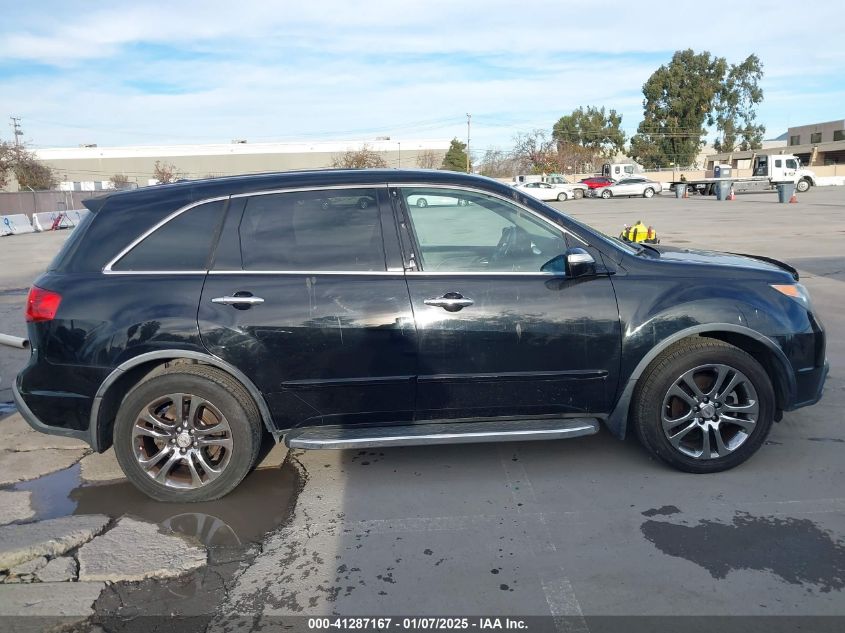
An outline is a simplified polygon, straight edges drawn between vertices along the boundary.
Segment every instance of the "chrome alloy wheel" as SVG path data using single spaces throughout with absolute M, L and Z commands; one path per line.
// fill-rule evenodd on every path
M 233 448 L 232 430 L 224 415 L 211 403 L 195 394 L 175 393 L 160 397 L 146 405 L 138 415 L 132 429 L 131 438 L 134 457 L 141 468 L 155 481 L 170 488 L 191 489 L 200 488 L 217 478 L 225 469 L 229 463 Z
M 661 410 L 663 432 L 671 445 L 683 454 L 696 459 L 714 459 L 726 456 L 741 446 L 753 432 L 759 416 L 759 402 L 757 392 L 747 376 L 735 368 L 722 364 L 708 364 L 691 369 L 679 377 L 671 386 L 664 397 Z

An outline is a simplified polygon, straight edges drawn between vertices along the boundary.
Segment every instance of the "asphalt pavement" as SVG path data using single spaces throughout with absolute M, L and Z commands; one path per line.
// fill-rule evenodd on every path
M 681 201 L 664 194 L 651 199 L 578 200 L 552 205 L 612 235 L 638 219 L 655 227 L 663 243 L 770 256 L 798 267 L 827 332 L 831 373 L 821 403 L 785 415 L 756 456 L 735 470 L 711 475 L 681 474 L 651 459 L 633 438 L 620 442 L 605 431 L 590 437 L 558 441 L 290 453 L 284 467 L 296 470 L 300 492 L 283 526 L 264 537 L 259 552 L 226 581 L 226 591 L 207 604 L 211 630 L 236 630 L 245 619 L 271 630 L 284 615 L 558 615 L 557 629 L 597 631 L 604 626 L 595 616 L 734 615 L 845 615 L 845 431 L 842 412 L 845 407 L 845 219 L 845 188 L 829 187 L 800 195 L 798 204 L 778 204 L 775 193 L 739 195 L 735 202 L 696 197 Z M 26 287 L 67 235 L 61 232 L 0 238 L 0 332 L 23 335 L 22 311 Z M 8 398 L 9 377 L 26 361 L 26 353 L 0 347 L 0 401 Z

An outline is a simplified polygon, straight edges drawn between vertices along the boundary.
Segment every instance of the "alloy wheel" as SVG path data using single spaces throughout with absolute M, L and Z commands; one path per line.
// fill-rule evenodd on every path
M 727 456 L 745 443 L 756 427 L 759 414 L 759 402 L 756 390 L 748 377 L 739 370 L 724 364 L 708 364 L 691 369 L 675 380 L 664 397 L 661 410 L 661 421 L 664 434 L 671 445 L 686 456 L 703 460 L 716 459 Z
M 196 395 L 185 393 L 173 393 L 158 398 L 144 407 L 138 415 L 132 427 L 131 437 L 133 454 L 138 464 L 148 476 L 157 482 L 171 488 L 190 489 L 200 488 L 219 477 L 229 464 L 233 449 L 232 430 L 226 417 L 210 402 Z

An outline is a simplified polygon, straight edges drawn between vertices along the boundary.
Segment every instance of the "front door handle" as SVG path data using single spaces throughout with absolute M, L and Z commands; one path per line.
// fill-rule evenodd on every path
M 464 297 L 459 293 L 449 292 L 440 297 L 425 299 L 423 304 L 436 307 L 441 307 L 448 311 L 453 312 L 459 311 L 463 308 L 475 304 L 472 299 Z
M 211 302 L 217 304 L 229 305 L 240 306 L 238 305 L 246 306 L 250 306 L 264 303 L 264 299 L 259 297 L 251 296 L 224 296 L 211 299 Z

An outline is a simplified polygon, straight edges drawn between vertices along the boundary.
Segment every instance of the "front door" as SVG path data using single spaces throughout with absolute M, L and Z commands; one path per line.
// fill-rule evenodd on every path
M 415 363 L 415 335 L 393 214 L 383 186 L 284 192 L 233 198 L 212 267 L 205 284 L 198 314 L 200 332 L 207 350 L 243 371 L 265 395 L 278 429 L 317 424 L 388 423 L 412 419 Z M 386 270 L 392 257 L 394 262 L 395 273 Z
M 542 264 L 565 252 L 575 237 L 524 207 L 502 197 L 466 188 L 405 187 L 390 189 L 400 220 L 410 270 L 406 273 L 416 327 L 418 351 L 416 420 L 597 413 L 607 411 L 617 386 L 620 351 L 620 327 L 614 291 L 607 275 L 577 279 L 541 272 Z M 443 203 L 421 207 L 407 202 L 423 196 L 436 197 Z

